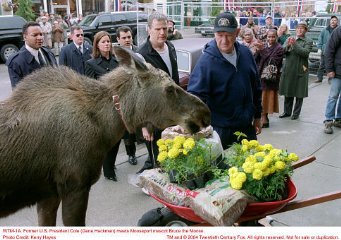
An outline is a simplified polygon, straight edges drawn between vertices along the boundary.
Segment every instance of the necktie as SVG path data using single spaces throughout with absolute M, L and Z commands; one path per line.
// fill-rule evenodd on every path
M 38 57 L 40 65 L 43 67 L 46 65 L 44 60 L 43 59 L 42 55 L 41 54 L 39 50 L 38 52 Z
M 79 48 L 78 48 L 81 55 L 82 55 L 82 49 L 80 45 Z

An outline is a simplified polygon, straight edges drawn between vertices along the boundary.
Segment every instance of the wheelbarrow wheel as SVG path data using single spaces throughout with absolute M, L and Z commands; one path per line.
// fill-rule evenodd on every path
M 138 226 L 191 226 L 196 224 L 181 217 L 174 213 L 166 207 L 161 207 L 163 208 L 159 208 L 153 209 L 145 213 L 142 217 L 138 222 Z

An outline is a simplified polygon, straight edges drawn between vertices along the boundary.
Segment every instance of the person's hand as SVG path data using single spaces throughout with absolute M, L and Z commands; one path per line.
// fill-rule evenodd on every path
M 149 141 L 153 141 L 153 134 L 148 132 L 148 129 L 145 127 L 143 127 L 142 130 L 142 134 L 145 140 Z
M 260 134 L 262 131 L 262 125 L 261 118 L 257 119 L 254 119 L 253 125 L 255 129 L 256 133 L 256 135 Z
M 327 74 L 328 78 L 334 78 L 335 77 L 335 73 L 333 70 L 332 72 L 328 72 Z
M 293 37 L 289 37 L 288 41 L 288 45 L 294 45 L 296 41 L 297 40 Z
M 318 49 L 317 53 L 320 55 L 321 55 L 322 51 L 321 49 Z

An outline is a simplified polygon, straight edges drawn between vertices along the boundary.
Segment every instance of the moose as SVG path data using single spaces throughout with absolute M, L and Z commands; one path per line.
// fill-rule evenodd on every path
M 30 74 L 15 88 L 10 97 L 0 103 L 0 217 L 5 217 L 25 207 L 37 204 L 38 224 L 42 226 L 55 226 L 57 213 L 60 203 L 62 203 L 62 218 L 64 226 L 84 226 L 85 222 L 90 188 L 100 178 L 102 162 L 109 149 L 122 138 L 125 129 L 131 132 L 142 125 L 150 124 L 161 129 L 178 124 L 193 133 L 210 124 L 210 112 L 206 105 L 198 98 L 186 92 L 174 83 L 166 73 L 146 63 L 136 55 L 116 45 L 112 50 L 119 62 L 119 67 L 96 80 L 83 76 L 65 67 L 56 68 L 46 67 Z

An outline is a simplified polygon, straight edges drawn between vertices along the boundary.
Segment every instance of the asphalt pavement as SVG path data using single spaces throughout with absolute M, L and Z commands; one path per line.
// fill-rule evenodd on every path
M 298 190 L 297 200 L 309 198 L 335 191 L 341 191 L 341 130 L 334 128 L 334 134 L 328 135 L 323 132 L 324 110 L 330 86 L 326 81 L 318 84 L 312 82 L 317 78 L 311 74 L 309 84 L 309 97 L 304 99 L 301 116 L 298 120 L 284 119 L 279 119 L 277 113 L 270 117 L 270 128 L 266 129 L 259 136 L 259 140 L 262 144 L 271 143 L 277 148 L 282 148 L 298 154 L 301 158 L 312 155 L 317 158 L 314 162 L 295 170 L 293 180 Z M 128 178 L 141 168 L 147 156 L 145 147 L 141 145 L 137 146 L 138 165 L 132 166 L 127 161 L 124 147 L 122 143 L 117 160 L 117 175 L 119 180 L 117 183 L 107 180 L 102 176 L 92 188 L 90 194 L 86 222 L 87 226 L 136 226 L 138 219 L 149 210 L 160 206 L 160 204 L 137 188 L 128 183 Z M 274 226 L 341 226 L 341 199 L 336 200 L 279 214 L 271 215 Z M 8 217 L 0 219 L 0 226 L 37 226 L 36 206 L 22 210 Z M 11 89 L 6 66 L 0 63 L 0 101 L 10 96 Z M 62 226 L 61 213 L 59 209 L 57 225 Z M 280 113 L 283 108 L 283 97 L 280 97 Z

